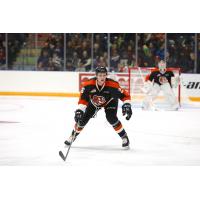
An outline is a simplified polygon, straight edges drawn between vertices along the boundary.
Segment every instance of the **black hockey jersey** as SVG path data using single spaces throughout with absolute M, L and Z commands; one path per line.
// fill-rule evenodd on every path
M 165 78 L 166 78 L 168 82 L 170 85 L 171 87 L 171 78 L 174 77 L 174 73 L 172 71 L 168 70 L 164 73 L 162 73 L 158 70 L 154 71 L 153 70 L 149 76 L 149 80 L 152 82 L 153 80 L 153 82 L 158 84 L 161 85 L 162 85 L 162 79 Z
M 83 86 L 81 92 L 80 98 L 78 104 L 82 104 L 87 105 L 91 102 L 94 106 L 99 107 L 103 107 L 107 105 L 108 103 L 114 99 L 120 99 L 121 101 L 130 100 L 130 96 L 128 92 L 120 87 L 119 83 L 111 79 L 107 78 L 103 86 L 98 86 L 96 77 L 86 81 L 82 84 Z

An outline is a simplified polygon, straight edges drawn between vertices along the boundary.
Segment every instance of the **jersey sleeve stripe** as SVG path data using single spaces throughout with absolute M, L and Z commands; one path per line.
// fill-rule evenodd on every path
M 82 104 L 87 106 L 88 104 L 88 102 L 86 100 L 82 99 L 80 99 L 78 103 L 78 104 Z
M 117 131 L 120 130 L 122 128 L 122 124 L 121 123 L 116 127 L 114 128 L 116 132 Z
M 84 87 L 90 85 L 96 85 L 96 80 L 92 79 L 92 80 L 85 81 L 82 83 L 82 87 Z
M 120 100 L 123 101 L 123 102 L 129 100 L 131 100 L 130 96 L 126 96 Z
M 109 80 L 108 82 L 107 80 L 105 86 L 109 87 L 118 88 L 119 88 L 119 83 L 118 83 L 114 81 Z

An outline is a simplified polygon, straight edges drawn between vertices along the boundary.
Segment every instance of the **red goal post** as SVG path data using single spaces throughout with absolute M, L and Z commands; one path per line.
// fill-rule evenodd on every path
M 150 74 L 152 71 L 157 69 L 158 68 L 140 67 L 131 67 L 133 68 L 129 68 L 129 74 L 128 72 L 129 78 L 128 89 L 131 96 L 133 102 L 141 102 L 144 98 L 146 94 L 145 95 L 144 88 L 145 80 L 146 76 Z M 180 80 L 177 87 L 178 88 L 173 88 L 173 90 L 177 99 L 180 105 L 181 101 L 181 87 Z M 181 72 L 180 68 L 167 68 L 167 70 L 172 70 L 175 76 L 175 77 L 179 77 L 179 81 L 180 79 Z M 161 93 L 157 99 L 159 102 L 163 102 L 164 97 L 163 96 L 162 91 Z

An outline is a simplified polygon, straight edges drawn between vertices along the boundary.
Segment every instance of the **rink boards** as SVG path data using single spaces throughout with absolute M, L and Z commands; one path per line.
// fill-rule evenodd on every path
M 64 72 L 32 72 L 28 71 L 24 72 L 20 71 L 0 71 L 0 95 L 12 95 L 35 96 L 44 96 L 67 97 L 78 97 L 81 85 L 81 81 L 87 78 L 91 78 L 93 75 L 93 73 Z M 200 101 L 200 74 L 181 74 L 181 96 L 182 102 L 187 101 Z M 111 78 L 114 77 L 120 82 L 120 85 L 126 89 L 128 85 L 128 75 L 124 73 L 111 73 L 110 76 Z M 141 98 L 139 95 L 137 98 Z

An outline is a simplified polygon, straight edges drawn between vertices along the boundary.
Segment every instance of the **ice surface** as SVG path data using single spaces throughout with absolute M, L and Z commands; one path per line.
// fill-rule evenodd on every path
M 89 165 L 108 166 L 116 165 L 121 166 L 150 165 L 200 165 L 200 125 L 199 121 L 200 115 L 200 105 L 183 106 L 179 111 L 143 111 L 136 106 L 133 110 L 133 115 L 130 121 L 126 121 L 122 116 L 121 111 L 119 107 L 118 115 L 130 139 L 131 145 L 131 149 L 127 151 L 121 148 L 121 140 L 106 120 L 105 115 L 103 110 L 99 111 L 96 118 L 90 120 L 90 121 L 72 146 L 68 159 L 65 163 L 58 155 L 59 150 L 63 150 L 64 154 L 67 150 L 63 145 L 64 140 L 70 136 L 74 123 L 74 111 L 77 105 L 77 98 L 34 97 L 28 97 L 0 96 L 0 165 L 44 165 L 85 166 Z

